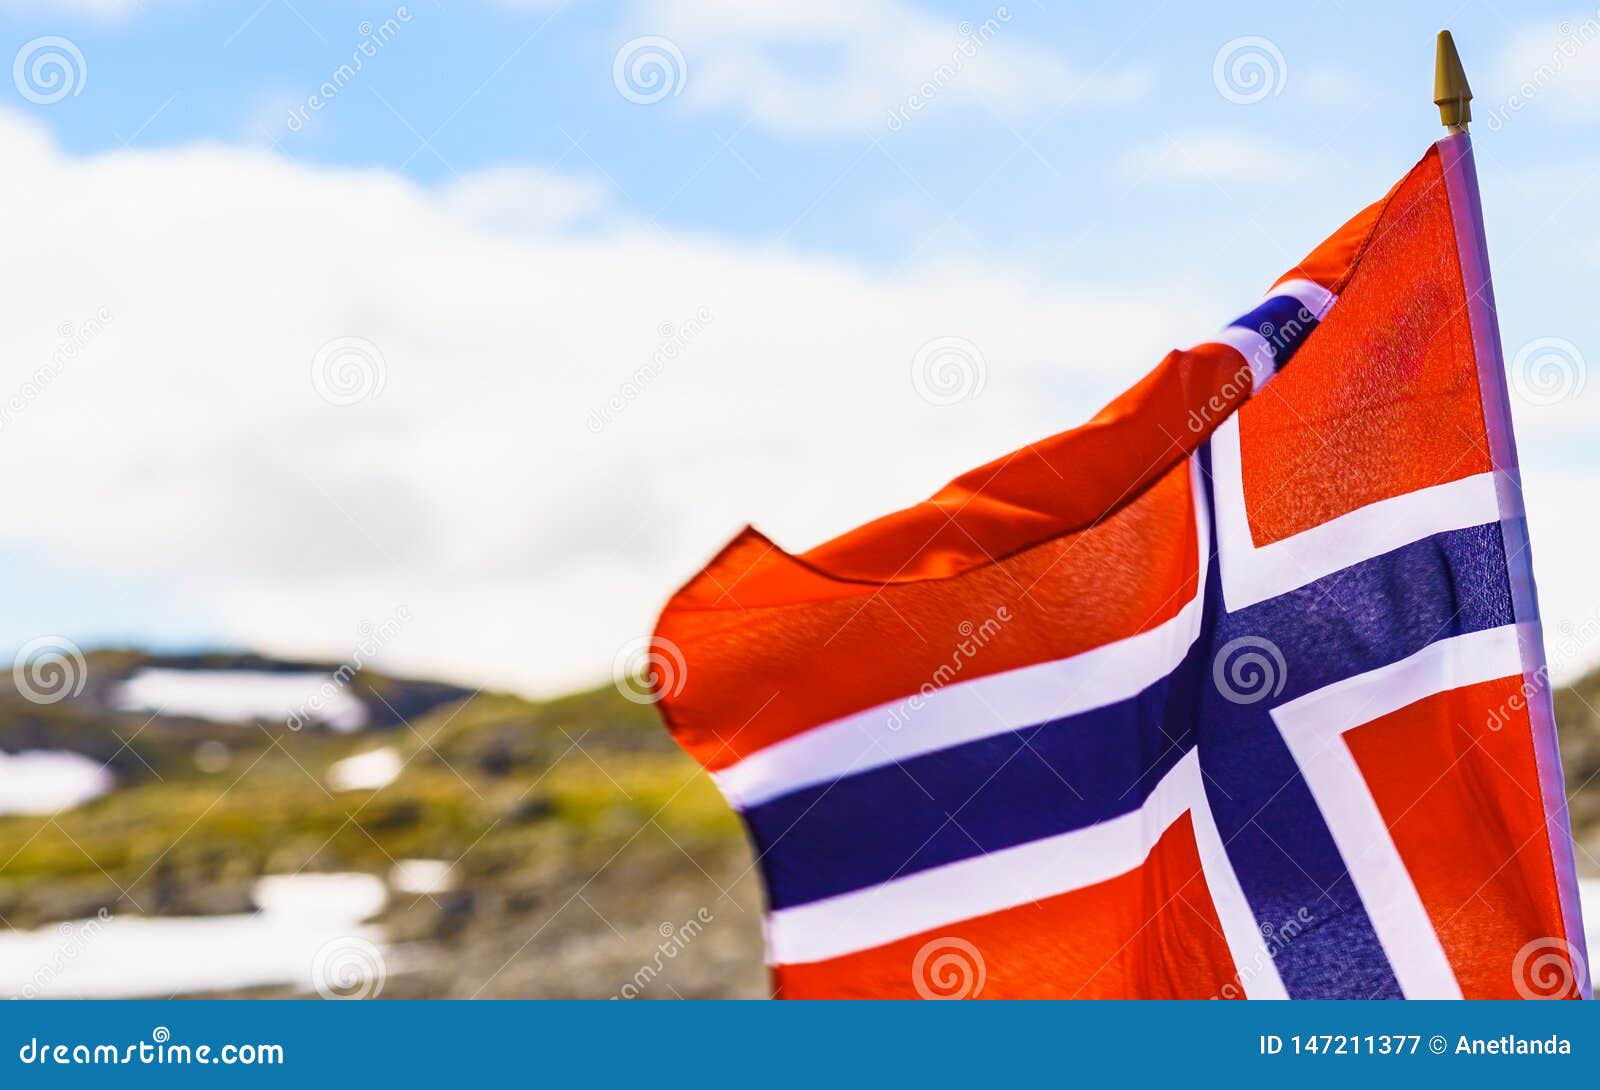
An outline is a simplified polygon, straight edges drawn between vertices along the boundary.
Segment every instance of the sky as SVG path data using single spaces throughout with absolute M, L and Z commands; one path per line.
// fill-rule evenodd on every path
M 0 439 L 12 501 L 0 535 L 0 646 L 16 649 L 45 636 L 166 648 L 229 646 L 346 661 L 364 646 L 386 668 L 545 695 L 603 681 L 673 590 L 747 521 L 797 551 L 928 494 L 968 467 L 1085 419 L 1174 348 L 1206 339 L 1361 206 L 1377 198 L 1442 134 L 1430 99 L 1434 31 L 1453 29 L 1475 92 L 1473 127 L 1552 665 L 1564 678 L 1600 661 L 1597 512 L 1600 310 L 1586 303 L 1600 268 L 1600 10 L 1528 3 L 1097 4 L 673 0 L 650 4 L 532 0 L 244 0 L 0 0 L 0 57 L 13 56 L 11 84 L 0 81 L 4 269 L 0 271 Z

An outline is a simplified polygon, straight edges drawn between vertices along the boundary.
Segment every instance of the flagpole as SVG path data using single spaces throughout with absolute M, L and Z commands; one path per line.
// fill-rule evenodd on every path
M 1575 984 L 1584 998 L 1591 998 L 1586 949 L 1576 886 L 1572 839 L 1535 587 L 1530 559 L 1519 469 L 1500 334 L 1489 269 L 1479 190 L 1468 127 L 1472 92 L 1450 31 L 1441 29 L 1436 40 L 1434 99 L 1447 135 L 1437 143 L 1453 218 L 1497 493 L 1524 678 L 1522 690 L 1527 703 L 1541 785 L 1552 863 L 1559 888 L 1564 930 L 1576 974 Z

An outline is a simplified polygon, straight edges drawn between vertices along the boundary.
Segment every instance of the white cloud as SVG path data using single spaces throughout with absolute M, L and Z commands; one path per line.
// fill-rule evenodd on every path
M 17 258 L 0 270 L 0 447 L 6 452 L 9 520 L 0 541 L 49 551 L 66 566 L 208 604 L 231 640 L 273 651 L 348 657 L 365 630 L 406 611 L 377 660 L 389 667 L 547 693 L 605 677 L 617 649 L 650 626 L 665 597 L 747 520 L 797 550 L 924 495 L 975 463 L 1085 417 L 1173 346 L 1204 337 L 1239 306 L 1194 283 L 1063 289 L 1010 264 L 918 265 L 887 277 L 849 263 L 632 227 L 612 218 L 587 180 L 531 170 L 486 172 L 431 190 L 384 172 L 318 169 L 252 149 L 212 146 L 70 158 L 29 121 L 0 113 L 8 160 L 0 200 L 29 214 L 0 219 L 0 246 Z M 1590 555 L 1594 513 L 1559 498 L 1583 492 L 1585 476 L 1529 458 L 1529 502 L 1552 642 L 1563 619 L 1587 632 L 1600 591 Z M 977 344 L 989 371 L 981 398 L 941 409 L 918 398 L 909 371 L 919 346 L 945 336 Z M 381 356 L 386 379 L 377 397 L 339 408 L 319 398 L 310 375 L 317 349 L 335 338 L 365 338 Z M 652 378 L 634 378 L 665 342 L 683 346 Z M 67 342 L 80 346 L 42 387 L 35 374 Z M 1523 414 L 1524 438 L 1537 438 L 1547 416 Z M 102 307 L 109 320 L 91 339 L 77 336 Z M 621 400 L 596 434 L 589 424 L 613 396 Z M 1566 658 L 1593 661 L 1587 643 Z
M 1524 27 L 1511 37 L 1487 87 L 1475 82 L 1474 121 L 1497 129 L 1528 108 L 1555 119 L 1577 122 L 1600 118 L 1600 18 L 1591 12 L 1587 17 Z
M 1547 658 L 1553 679 L 1562 685 L 1600 666 L 1600 567 L 1593 562 L 1596 521 L 1593 509 L 1572 499 L 1594 491 L 1594 471 L 1546 459 L 1535 465 L 1524 458 L 1522 476 L 1527 505 L 1532 558 L 1539 588 Z M 1518 413 L 1518 419 L 1533 425 L 1532 414 Z M 1524 438 L 1532 430 L 1524 426 Z
M 1131 148 L 1118 162 L 1122 174 L 1137 182 L 1185 184 L 1202 183 L 1273 187 L 1285 182 L 1314 176 L 1313 162 L 1302 149 L 1290 149 L 1245 133 L 1227 130 L 1186 130 Z
M 598 216 L 606 202 L 606 189 L 599 180 L 525 167 L 504 167 L 478 171 L 457 180 L 443 192 L 446 213 L 487 232 L 504 236 L 538 234 L 573 226 Z
M 596 221 L 604 212 L 586 181 L 531 171 L 492 172 L 430 190 L 385 172 L 311 168 L 255 149 L 213 146 L 66 157 L 33 123 L 0 113 L 8 160 L 0 200 L 29 214 L 0 219 L 0 246 L 17 257 L 0 272 L 0 403 L 22 396 L 0 423 L 8 463 L 9 538 L 132 585 L 161 581 L 177 600 L 207 602 L 231 639 L 271 651 L 349 656 L 360 630 L 406 608 L 409 618 L 379 657 L 393 667 L 544 692 L 602 679 L 623 642 L 649 629 L 664 598 L 747 519 L 799 549 L 928 493 L 970 465 L 1085 417 L 1173 345 L 1209 331 L 1221 310 L 1186 292 L 1051 289 L 1017 266 L 921 266 L 882 277 L 848 263 Z M 938 409 L 916 396 L 910 362 L 925 341 L 957 335 L 977 344 L 988 364 L 988 384 L 978 400 Z M 379 395 L 341 408 L 319 398 L 310 373 L 319 347 L 338 338 L 362 338 L 384 378 Z M 624 387 L 666 342 L 683 347 L 628 400 Z M 82 345 L 41 388 L 27 385 L 66 341 Z M 588 424 L 613 396 L 622 399 L 597 435 Z M 80 339 L 83 324 L 104 309 L 104 331 Z
M 1141 96 L 1149 83 L 1141 72 L 1123 66 L 1103 70 L 1071 67 L 1057 52 L 1029 46 L 1017 13 L 1003 4 L 967 22 L 934 15 L 901 0 L 825 0 L 804 4 L 765 4 L 736 0 L 672 0 L 637 7 L 625 25 L 626 34 L 665 36 L 681 51 L 685 67 L 682 98 L 693 107 L 708 110 L 733 109 L 768 127 L 793 134 L 852 132 L 888 125 L 892 111 L 901 111 L 902 121 L 958 103 L 981 104 L 1005 117 L 1046 113 L 1068 103 L 1125 100 Z

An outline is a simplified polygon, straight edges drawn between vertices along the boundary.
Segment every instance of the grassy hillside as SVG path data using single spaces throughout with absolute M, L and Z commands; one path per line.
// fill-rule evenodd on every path
M 104 905 L 119 913 L 185 914 L 247 911 L 251 881 L 261 874 L 356 870 L 385 875 L 398 859 L 423 858 L 451 861 L 458 888 L 435 896 L 400 896 L 390 905 L 390 933 L 416 943 L 417 968 L 395 979 L 390 992 L 424 994 L 547 995 L 611 995 L 652 955 L 663 922 L 682 922 L 704 907 L 719 920 L 672 983 L 705 994 L 762 994 L 758 899 L 741 830 L 712 785 L 666 736 L 651 708 L 630 703 L 609 686 L 541 704 L 489 692 L 440 704 L 414 719 L 344 735 L 277 724 L 239 725 L 115 712 L 86 699 L 38 706 L 11 695 L 0 699 L 0 749 L 72 749 L 111 763 L 120 780 L 116 791 L 58 815 L 0 817 L 0 916 L 13 928 L 90 915 Z M 331 791 L 326 772 L 334 761 L 382 746 L 393 746 L 405 764 L 397 779 L 380 790 Z M 696 959 L 717 960 L 716 971 L 694 972 Z

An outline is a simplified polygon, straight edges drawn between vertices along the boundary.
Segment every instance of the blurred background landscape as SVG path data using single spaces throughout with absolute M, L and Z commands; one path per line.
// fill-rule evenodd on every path
M 710 782 L 664 733 L 654 710 L 613 685 L 545 702 L 362 671 L 339 682 L 333 666 L 229 655 L 158 658 L 123 650 L 39 660 L 28 689 L 0 699 L 0 900 L 0 991 L 6 997 L 232 994 L 469 998 L 764 997 L 758 881 L 739 825 Z M 144 707 L 146 694 L 185 708 L 181 713 Z M 327 692 L 343 698 L 317 713 L 306 707 Z
M 1554 0 L 1293 5 L 1003 4 L 988 0 L 414 0 L 57 0 L 0 0 L 1 142 L 0 454 L 8 473 L 0 568 L 0 996 L 181 995 L 764 997 L 759 885 L 738 822 L 617 671 L 669 594 L 747 522 L 796 551 L 925 496 L 972 466 L 1086 419 L 1173 348 L 1205 340 L 1361 206 L 1381 196 L 1441 133 L 1430 98 L 1435 31 L 1452 27 L 1474 89 L 1474 136 L 1581 868 L 1600 878 L 1600 622 L 1598 381 L 1600 310 L 1581 305 L 1600 271 L 1600 11 Z
M 126 650 L 47 660 L 30 675 L 34 701 L 13 690 L 0 699 L 0 865 L 0 957 L 0 995 L 29 997 L 230 995 L 422 998 L 760 998 L 768 993 L 762 960 L 759 887 L 743 832 L 707 777 L 666 737 L 652 708 L 613 684 L 545 702 L 362 671 L 340 682 L 337 666 L 229 654 L 162 659 Z M 1556 693 L 1586 901 L 1600 870 L 1600 673 Z M 183 714 L 141 706 L 147 694 L 187 706 Z M 303 710 L 322 693 L 322 716 Z

